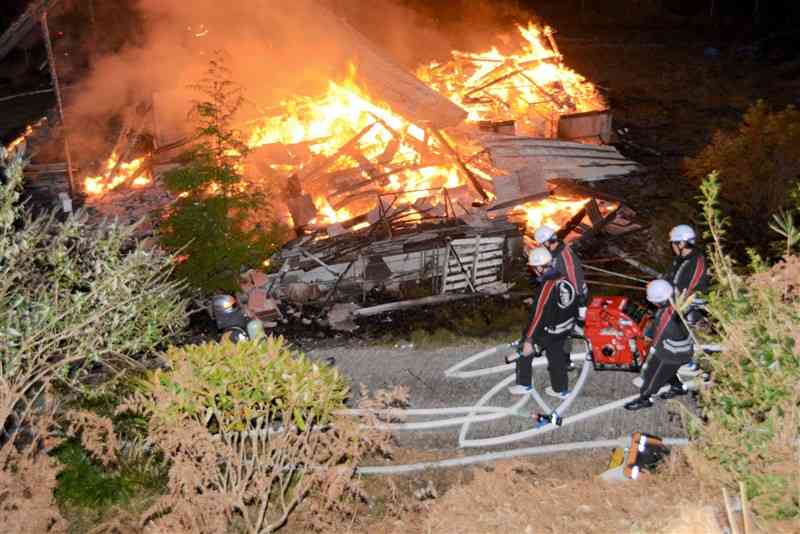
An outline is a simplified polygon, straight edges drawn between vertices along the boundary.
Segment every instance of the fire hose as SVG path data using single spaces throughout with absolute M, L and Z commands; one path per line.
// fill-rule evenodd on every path
M 644 279 L 604 269 L 590 265 L 583 265 L 584 269 L 593 271 L 625 279 L 642 283 L 646 284 L 650 281 Z
M 529 456 L 591 449 L 621 447 L 628 445 L 630 440 L 627 436 L 612 440 L 598 440 L 566 443 L 540 446 L 487 453 L 443 460 L 410 464 L 379 466 L 368 466 L 356 468 L 356 473 L 363 475 L 395 475 L 436 468 L 456 467 L 501 460 Z M 688 440 L 684 438 L 664 438 L 663 443 L 670 446 L 688 446 Z
M 553 420 L 528 430 L 491 438 L 475 439 L 468 439 L 467 435 L 472 423 L 491 421 L 511 416 L 519 415 L 519 411 L 528 401 L 528 394 L 509 407 L 499 407 L 486 405 L 495 395 L 514 380 L 515 376 L 511 375 L 501 380 L 479 399 L 475 405 L 468 407 L 413 409 L 365 410 L 343 410 L 337 413 L 344 415 L 360 416 L 368 413 L 411 416 L 418 415 L 457 415 L 461 416 L 421 422 L 405 423 L 388 423 L 380 426 L 388 430 L 428 430 L 461 425 L 459 436 L 459 447 L 485 447 L 501 445 L 522 440 L 557 429 L 561 426 L 570 425 L 620 407 L 639 396 L 634 395 L 605 404 L 568 417 L 563 417 L 584 386 L 593 368 L 584 354 L 571 355 L 571 359 L 585 362 L 573 392 L 553 411 L 534 388 L 530 396 L 546 413 L 557 414 L 560 424 Z M 512 348 L 515 344 L 502 344 L 475 354 L 447 369 L 444 373 L 447 377 L 464 378 L 495 374 L 513 368 L 513 364 L 500 365 L 476 370 L 462 371 L 463 368 L 482 359 Z M 533 367 L 541 367 L 546 365 L 546 360 L 534 360 Z

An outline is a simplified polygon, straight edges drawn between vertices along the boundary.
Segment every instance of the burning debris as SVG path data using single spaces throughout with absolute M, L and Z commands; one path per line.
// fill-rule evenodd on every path
M 317 97 L 299 96 L 285 99 L 278 108 L 239 126 L 250 152 L 241 169 L 249 183 L 277 185 L 283 193 L 278 206 L 297 234 L 273 260 L 282 264 L 279 272 L 269 276 L 256 271 L 243 281 L 241 302 L 250 315 L 272 322 L 285 319 L 277 302 L 291 302 L 298 310 L 310 302 L 326 308 L 341 300 L 361 300 L 373 289 L 397 293 L 410 285 L 426 284 L 435 299 L 449 299 L 460 293 L 505 292 L 504 272 L 522 244 L 522 236 L 544 223 L 556 227 L 570 240 L 605 231 L 627 232 L 635 217 L 619 200 L 601 196 L 577 183 L 628 174 L 638 167 L 610 146 L 598 144 L 609 139 L 610 115 L 596 87 L 565 65 L 550 28 L 531 25 L 519 27 L 520 43 L 479 53 L 452 52 L 452 61 L 419 67 L 416 78 L 373 49 L 357 32 L 343 22 L 333 30 L 351 44 L 353 62 L 346 79 L 328 84 L 327 92 Z M 155 179 L 168 163 L 168 152 L 185 141 L 160 139 L 155 99 L 129 113 L 116 142 L 98 173 L 84 173 L 83 184 L 88 204 L 104 214 L 138 216 L 171 202 Z M 370 310 L 340 309 L 332 316 L 370 315 Z M 141 139 L 150 130 L 155 141 L 143 151 Z M 583 142 L 563 141 L 558 135 Z
M 550 27 L 542 27 L 529 23 L 527 27 L 517 26 L 521 42 L 507 46 L 505 52 L 495 47 L 484 53 L 452 52 L 452 60 L 446 63 L 434 63 L 418 68 L 417 73 L 419 78 L 469 112 L 469 121 L 496 124 L 507 122 L 514 123 L 518 134 L 551 138 L 558 136 L 558 124 L 561 116 L 574 113 L 602 111 L 606 109 L 606 104 L 594 85 L 565 65 Z

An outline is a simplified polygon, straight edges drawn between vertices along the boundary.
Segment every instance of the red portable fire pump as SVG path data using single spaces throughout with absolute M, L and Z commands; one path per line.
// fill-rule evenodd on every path
M 584 333 L 589 345 L 595 369 L 615 369 L 639 371 L 646 360 L 651 345 L 646 339 L 644 334 L 653 317 L 652 313 L 644 307 L 632 302 L 628 298 L 621 296 L 610 296 L 606 297 L 593 297 L 586 313 Z

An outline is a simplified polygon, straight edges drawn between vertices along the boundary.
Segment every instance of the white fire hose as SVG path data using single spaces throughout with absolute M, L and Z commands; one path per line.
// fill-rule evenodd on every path
M 529 395 L 524 395 L 510 407 L 486 406 L 493 397 L 514 380 L 515 375 L 510 375 L 501 380 L 482 396 L 475 405 L 468 407 L 371 410 L 355 409 L 338 411 L 342 415 L 362 416 L 369 412 L 377 415 L 412 416 L 453 416 L 430 421 L 403 423 L 388 423 L 380 427 L 394 431 L 429 430 L 460 425 L 459 447 L 492 447 L 523 440 L 567 426 L 621 407 L 638 396 L 634 395 L 592 408 L 571 416 L 564 417 L 571 405 L 586 383 L 593 368 L 588 353 L 571 354 L 571 361 L 583 361 L 581 373 L 573 390 L 554 411 L 533 387 L 530 395 L 546 414 L 556 414 L 560 421 L 556 424 L 555 418 L 534 428 L 506 435 L 479 439 L 468 439 L 468 432 L 473 423 L 486 422 L 520 415 L 520 410 L 528 403 Z M 361 474 L 397 474 L 432 468 L 458 466 L 523 456 L 624 445 L 624 437 L 616 440 L 597 440 L 517 449 L 439 461 L 405 465 L 359 467 L 357 472 Z M 513 350 L 515 343 L 496 346 L 477 353 L 443 371 L 445 376 L 453 378 L 469 378 L 494 374 L 510 370 L 514 367 L 513 363 L 466 371 L 462 369 L 485 358 Z M 684 445 L 689 442 L 683 438 L 667 438 L 663 441 L 669 445 Z M 532 361 L 532 367 L 543 367 L 548 362 L 543 358 Z
M 614 440 L 598 440 L 548 445 L 494 452 L 443 460 L 410 464 L 379 466 L 370 466 L 360 467 L 356 469 L 357 474 L 366 475 L 396 475 L 437 468 L 456 467 L 520 457 L 590 449 L 624 447 L 630 443 L 630 437 L 621 437 Z M 663 443 L 669 446 L 688 446 L 688 440 L 684 438 L 664 438 Z

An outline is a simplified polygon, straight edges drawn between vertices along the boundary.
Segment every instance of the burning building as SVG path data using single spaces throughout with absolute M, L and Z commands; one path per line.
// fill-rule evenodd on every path
M 607 144 L 611 130 L 610 113 L 598 88 L 565 65 L 551 29 L 534 25 L 519 26 L 516 42 L 477 53 L 453 52 L 451 60 L 419 66 L 415 75 L 395 64 L 346 23 L 338 20 L 330 30 L 348 53 L 351 66 L 345 79 L 330 82 L 322 95 L 285 97 L 280 105 L 241 124 L 250 152 L 243 171 L 252 180 L 268 180 L 283 190 L 283 215 L 298 234 L 283 250 L 278 287 L 293 283 L 319 284 L 342 291 L 349 284 L 364 292 L 374 286 L 433 280 L 434 292 L 475 291 L 501 282 L 512 244 L 522 234 L 546 222 L 576 236 L 608 223 L 625 209 L 617 199 L 599 196 L 578 183 L 628 174 L 638 167 Z M 132 210 L 135 217 L 152 208 L 151 203 L 169 201 L 158 187 L 157 174 L 170 165 L 169 154 L 180 142 L 179 135 L 164 134 L 157 95 L 135 113 L 130 113 L 108 158 L 100 170 L 83 176 L 82 185 L 89 205 L 114 216 L 143 198 L 142 210 Z M 137 142 L 148 128 L 156 141 L 150 154 L 136 153 Z

